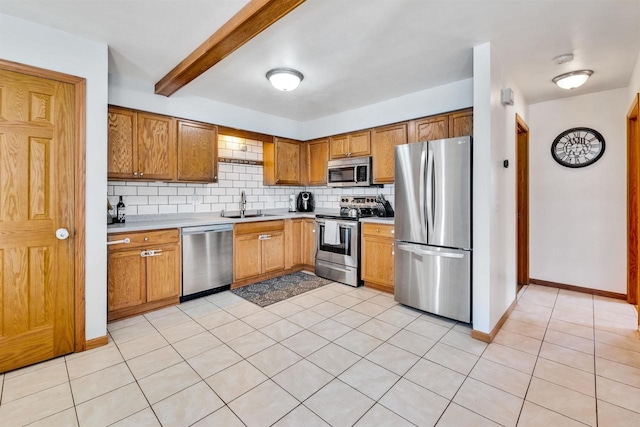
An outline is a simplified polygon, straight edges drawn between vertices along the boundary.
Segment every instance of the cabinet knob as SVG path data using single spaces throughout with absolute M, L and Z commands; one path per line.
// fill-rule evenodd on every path
M 145 236 L 144 241 L 148 241 L 149 239 L 150 238 L 146 237 Z
M 376 232 L 379 232 L 380 231 L 377 227 L 376 230 Z
M 145 174 L 141 172 L 140 175 L 141 176 L 143 176 Z
M 137 172 L 133 172 L 133 175 L 136 176 L 139 174 Z
M 216 179 L 217 181 L 218 177 L 217 174 L 216 176 L 215 174 L 214 179 Z

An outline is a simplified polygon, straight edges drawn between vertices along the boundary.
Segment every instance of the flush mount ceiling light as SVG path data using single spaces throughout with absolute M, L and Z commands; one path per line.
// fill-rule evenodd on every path
M 300 83 L 304 77 L 301 73 L 296 70 L 288 68 L 278 68 L 270 70 L 268 73 L 267 71 L 266 77 L 275 88 L 282 91 L 291 91 L 297 88 Z
M 578 70 L 559 75 L 552 79 L 553 82 L 563 89 L 573 89 L 578 87 L 584 84 L 589 78 L 593 74 L 593 70 Z

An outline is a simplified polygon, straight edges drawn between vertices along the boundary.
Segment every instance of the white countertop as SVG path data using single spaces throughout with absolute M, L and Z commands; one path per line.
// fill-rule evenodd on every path
M 361 218 L 360 221 L 362 223 L 374 223 L 392 225 L 394 224 L 394 217 L 370 217 L 366 218 Z
M 315 218 L 315 213 L 328 214 L 336 214 L 336 211 L 324 209 L 319 209 L 314 212 L 302 212 L 264 211 L 267 215 L 247 218 L 233 218 L 221 217 L 219 212 L 214 213 L 174 214 L 141 215 L 130 217 L 130 221 L 123 224 L 111 224 L 107 226 L 107 234 L 113 233 L 143 231 L 174 228 L 179 228 L 217 224 L 230 224 L 250 222 L 265 221 L 298 218 Z M 394 218 L 369 217 L 360 219 L 360 222 L 365 223 L 394 224 Z
M 219 213 L 187 214 L 172 214 L 166 215 L 162 214 L 152 215 L 141 215 L 133 217 L 127 222 L 123 224 L 109 224 L 107 227 L 107 234 L 125 232 L 143 231 L 160 229 L 179 228 L 217 224 L 229 224 L 297 218 L 315 218 L 315 212 L 274 212 L 264 211 L 267 215 L 247 218 L 231 218 L 221 217 Z

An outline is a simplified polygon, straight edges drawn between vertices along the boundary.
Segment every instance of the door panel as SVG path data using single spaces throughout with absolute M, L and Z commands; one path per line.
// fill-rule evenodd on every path
M 108 110 L 108 177 L 115 179 L 121 178 L 128 179 L 132 179 L 137 178 L 138 172 L 137 125 L 137 112 L 126 109 L 110 106 Z
M 152 256 L 146 258 L 146 270 L 147 274 L 146 278 L 147 288 L 147 302 L 151 302 L 173 297 L 179 297 L 180 293 L 180 245 L 167 245 L 152 249 L 162 251 Z
M 285 266 L 285 257 L 284 232 L 273 232 L 267 235 L 270 237 L 266 240 L 262 240 L 263 268 L 261 273 L 266 273 L 274 271 L 284 270 Z
M 73 351 L 74 293 L 73 235 L 74 213 L 74 174 L 73 143 L 75 123 L 74 104 L 74 87 L 69 84 L 7 71 L 0 71 L 0 208 L 0 336 L 0 373 Z M 56 228 L 68 228 L 72 235 L 66 240 L 56 240 L 55 233 Z
M 428 238 L 426 224 L 425 194 L 427 157 L 427 146 L 425 142 L 396 146 L 395 168 L 396 172 L 395 193 L 395 232 L 397 240 L 426 243 Z
M 109 254 L 107 258 L 107 268 L 108 274 L 107 278 L 108 304 L 108 311 L 111 312 L 117 310 L 142 304 L 146 302 L 146 269 L 145 258 L 140 256 L 141 249 L 133 249 L 131 250 L 114 252 Z
M 427 166 L 427 172 L 432 171 L 431 178 L 427 177 L 427 188 L 431 185 L 433 202 L 430 208 L 431 212 L 427 212 L 427 217 L 431 217 L 431 232 L 428 243 L 432 245 L 459 248 L 471 248 L 471 143 L 469 138 L 463 138 L 449 139 L 429 142 L 432 162 L 431 168 Z
M 175 123 L 174 118 L 150 114 L 137 113 L 138 127 L 138 143 L 139 177 L 144 179 L 175 180 L 177 176 L 177 152 Z
M 395 250 L 395 299 L 400 303 L 432 313 L 446 317 L 469 323 L 471 319 L 471 251 L 448 250 L 436 247 L 403 243 L 397 243 Z

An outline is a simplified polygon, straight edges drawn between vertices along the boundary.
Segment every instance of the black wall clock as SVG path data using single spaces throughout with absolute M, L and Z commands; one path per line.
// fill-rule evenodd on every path
M 593 129 L 584 127 L 575 127 L 567 130 L 558 135 L 553 142 L 551 146 L 551 154 L 554 160 L 563 166 L 573 168 L 578 168 L 587 166 L 594 163 L 601 158 L 605 150 L 605 141 L 602 135 L 597 131 Z

